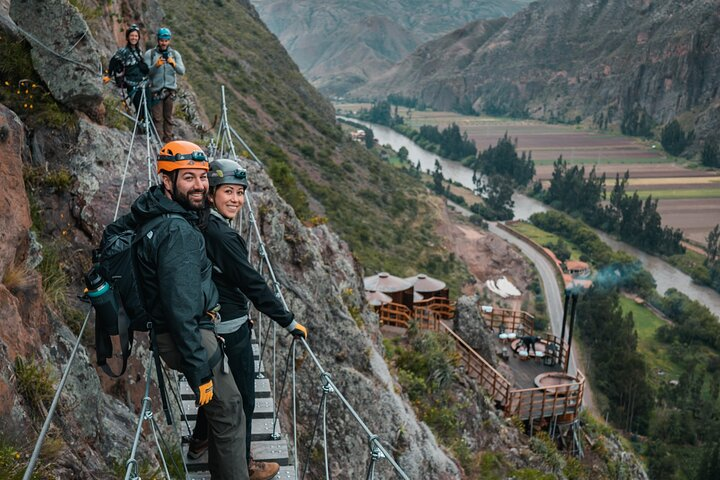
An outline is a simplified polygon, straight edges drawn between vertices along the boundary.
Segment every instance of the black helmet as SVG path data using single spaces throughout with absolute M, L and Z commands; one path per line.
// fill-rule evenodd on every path
M 212 188 L 225 184 L 230 184 L 241 185 L 248 189 L 247 175 L 247 171 L 236 161 L 228 159 L 218 159 L 210 162 L 210 168 L 208 175 L 209 186 Z
M 134 31 L 140 34 L 140 29 L 138 25 L 137 24 L 133 24 L 129 26 L 125 33 L 126 39 L 127 41 L 129 38 L 130 33 Z

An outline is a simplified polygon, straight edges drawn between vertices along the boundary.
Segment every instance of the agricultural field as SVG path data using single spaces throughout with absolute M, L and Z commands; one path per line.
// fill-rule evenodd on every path
M 557 244 L 561 239 L 560 237 L 552 233 L 550 233 L 538 228 L 532 224 L 527 222 L 515 222 L 513 223 L 508 223 L 507 226 L 530 239 L 539 245 L 544 246 L 551 244 Z M 571 242 L 563 240 L 571 252 L 570 260 L 579 260 L 583 253 Z
M 666 323 L 666 322 L 647 307 L 637 303 L 632 299 L 625 297 L 620 297 L 620 306 L 625 314 L 632 312 L 638 339 L 638 350 L 645 358 L 651 370 L 650 379 L 656 386 L 673 379 L 678 379 L 683 370 L 674 362 L 671 347 L 660 342 L 655 337 L 656 330 Z
M 441 129 L 454 122 L 474 140 L 480 151 L 496 143 L 506 132 L 512 138 L 517 140 L 518 151 L 531 151 L 536 165 L 536 178 L 546 183 L 551 177 L 553 169 L 552 163 L 561 155 L 570 164 L 583 164 L 588 171 L 594 164 L 598 173 L 606 175 L 608 189 L 612 188 L 616 174 L 623 175 L 626 170 L 630 171 L 630 182 L 627 192 L 637 191 L 643 198 L 650 195 L 659 200 L 658 209 L 665 225 L 681 229 L 688 240 L 695 244 L 705 246 L 707 233 L 720 221 L 720 172 L 711 170 L 695 169 L 679 164 L 663 151 L 658 141 L 642 140 L 614 133 L 598 132 L 579 125 L 547 124 L 531 120 L 518 120 L 503 118 L 465 116 L 450 112 L 416 111 L 399 106 L 398 114 L 404 117 L 406 123 L 416 128 L 422 125 L 436 125 Z M 370 107 L 370 104 L 339 104 L 335 106 L 348 112 Z

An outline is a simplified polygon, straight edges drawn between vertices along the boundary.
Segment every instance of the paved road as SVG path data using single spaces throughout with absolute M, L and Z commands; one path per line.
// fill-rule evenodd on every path
M 560 337 L 562 326 L 563 305 L 564 297 L 563 293 L 558 285 L 555 266 L 544 256 L 524 241 L 517 237 L 497 227 L 496 222 L 489 222 L 489 231 L 519 248 L 525 256 L 529 258 L 534 264 L 539 273 L 545 294 L 548 311 L 550 316 L 551 330 L 555 336 Z M 465 216 L 470 216 L 471 212 L 464 208 L 452 202 L 447 202 L 460 213 Z M 571 353 L 569 368 L 569 373 L 574 375 L 576 371 L 574 356 Z
M 562 326 L 563 305 L 564 297 L 558 285 L 555 266 L 550 261 L 531 246 L 522 240 L 497 227 L 496 223 L 489 223 L 489 231 L 519 248 L 525 256 L 529 258 L 534 264 L 538 272 L 543 285 L 547 307 L 550 318 L 551 330 L 555 336 L 560 337 Z M 576 369 L 574 355 L 570 355 L 569 374 L 575 375 Z

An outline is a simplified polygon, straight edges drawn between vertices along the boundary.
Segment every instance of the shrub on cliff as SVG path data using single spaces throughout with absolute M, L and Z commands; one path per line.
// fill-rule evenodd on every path
M 661 135 L 661 143 L 664 149 L 669 153 L 676 156 L 681 154 L 692 141 L 693 136 L 693 132 L 685 133 L 677 120 L 673 120 L 663 128 Z

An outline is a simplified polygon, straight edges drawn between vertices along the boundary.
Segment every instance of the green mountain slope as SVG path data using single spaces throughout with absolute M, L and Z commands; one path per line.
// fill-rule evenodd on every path
M 188 78 L 207 113 L 219 112 L 221 83 L 226 85 L 230 122 L 268 166 L 270 173 L 282 196 L 292 204 L 299 216 L 308 222 L 315 216 L 326 216 L 332 225 L 349 244 L 368 274 L 386 269 L 398 275 L 408 275 L 423 271 L 447 280 L 455 291 L 467 277 L 464 269 L 442 247 L 433 230 L 437 207 L 427 200 L 424 187 L 416 180 L 372 155 L 362 146 L 349 140 L 335 123 L 332 106 L 305 80 L 291 59 L 270 31 L 259 21 L 253 8 L 248 2 L 206 2 L 201 12 L 191 1 L 181 3 L 162 1 L 167 23 L 175 31 L 174 44 L 184 56 Z

